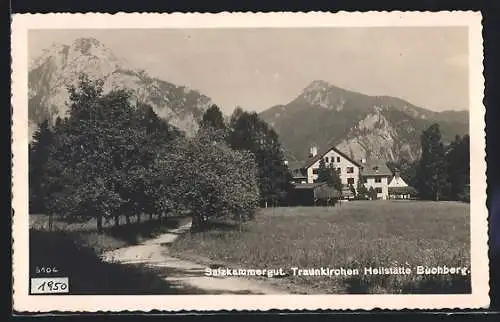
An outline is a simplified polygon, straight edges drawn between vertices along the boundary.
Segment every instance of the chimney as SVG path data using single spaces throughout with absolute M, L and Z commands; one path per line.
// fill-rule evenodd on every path
M 399 178 L 400 176 L 400 171 L 397 167 L 394 171 L 394 174 L 395 178 Z
M 361 164 L 365 164 L 366 162 L 366 158 L 361 158 Z
M 314 143 L 312 146 L 311 144 L 309 156 L 311 157 L 315 157 L 317 154 L 317 147 Z

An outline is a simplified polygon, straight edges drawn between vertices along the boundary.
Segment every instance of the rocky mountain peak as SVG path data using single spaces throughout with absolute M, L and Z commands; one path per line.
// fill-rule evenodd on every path
M 94 38 L 77 38 L 70 44 L 54 44 L 46 49 L 29 64 L 29 115 L 30 127 L 34 127 L 43 120 L 48 119 L 54 121 L 57 116 L 63 117 L 67 110 L 66 104 L 68 100 L 67 85 L 75 85 L 80 74 L 85 73 L 92 79 L 103 79 L 105 92 L 118 88 L 131 90 L 132 95 L 131 100 L 151 105 L 158 115 L 187 133 L 191 134 L 195 132 L 204 110 L 213 103 L 210 98 L 196 91 L 151 77 L 145 71 L 134 68 L 124 59 L 115 55 L 109 48 Z
M 331 86 L 329 83 L 323 80 L 313 80 L 308 86 L 304 88 L 303 93 L 314 92 L 320 91 L 324 91 L 328 90 Z
M 308 104 L 332 110 L 341 111 L 344 107 L 346 99 L 343 94 L 343 90 L 336 87 L 323 80 L 314 80 L 305 88 L 297 100 L 304 101 Z
M 444 142 L 454 138 L 456 134 L 463 135 L 468 133 L 468 111 L 457 111 L 437 112 L 416 106 L 400 98 L 387 96 L 373 96 L 344 89 L 334 86 L 323 80 L 314 80 L 294 100 L 287 104 L 274 106 L 260 113 L 261 117 L 274 127 L 291 159 L 296 160 L 304 160 L 307 156 L 307 147 L 313 142 L 317 142 L 320 149 L 334 145 L 345 153 L 356 159 L 364 157 L 393 161 L 403 158 L 414 160 L 420 155 L 420 133 L 431 124 L 436 122 L 440 124 Z
M 100 42 L 94 38 L 78 38 L 73 42 L 72 47 L 79 52 L 84 55 L 91 55 L 93 50 L 105 47 Z

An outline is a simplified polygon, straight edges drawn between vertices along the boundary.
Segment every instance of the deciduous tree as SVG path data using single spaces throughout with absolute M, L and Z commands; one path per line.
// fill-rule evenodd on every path
M 291 187 L 290 183 L 292 178 L 285 163 L 282 148 L 276 133 L 267 123 L 260 119 L 256 113 L 250 113 L 244 112 L 240 109 L 236 109 L 231 118 L 230 132 L 228 138 L 228 142 L 230 147 L 237 150 L 245 150 L 251 152 L 254 156 L 257 164 L 258 172 L 258 181 L 261 201 L 266 204 L 269 202 L 277 202 L 290 191 Z

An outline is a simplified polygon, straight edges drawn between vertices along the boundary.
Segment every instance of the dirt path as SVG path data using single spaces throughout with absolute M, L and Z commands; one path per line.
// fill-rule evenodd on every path
M 152 239 L 147 240 L 140 244 L 126 247 L 107 252 L 102 255 L 102 259 L 107 262 L 117 262 L 125 264 L 136 264 L 145 265 L 157 272 L 165 281 L 173 286 L 179 293 L 184 291 L 187 294 L 285 294 L 288 293 L 274 288 L 263 281 L 252 280 L 241 277 L 217 277 L 205 276 L 205 272 L 206 266 L 172 257 L 168 255 L 168 244 L 172 243 L 179 235 L 184 233 L 190 229 L 190 224 L 188 224 Z

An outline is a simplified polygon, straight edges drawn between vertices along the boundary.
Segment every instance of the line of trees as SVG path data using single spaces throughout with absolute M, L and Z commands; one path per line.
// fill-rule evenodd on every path
M 445 147 L 442 141 L 440 129 L 438 124 L 433 124 L 423 132 L 421 136 L 422 154 L 421 158 L 416 170 L 416 181 L 419 194 L 422 199 L 426 199 L 439 201 L 444 199 L 469 201 L 467 187 L 470 182 L 469 168 L 470 166 L 470 160 L 469 135 L 461 137 L 457 135 L 454 141 Z
M 43 213 L 71 218 L 97 217 L 98 231 L 102 229 L 103 220 L 114 220 L 116 225 L 120 225 L 120 217 L 124 215 L 128 224 L 131 216 L 146 214 L 164 216 L 170 213 L 189 213 L 192 217 L 194 228 L 200 228 L 212 217 L 229 217 L 241 221 L 249 219 L 260 201 L 275 200 L 286 193 L 289 174 L 284 164 L 276 134 L 254 115 L 238 110 L 233 114 L 230 124 L 226 124 L 221 112 L 215 105 L 208 109 L 202 119 L 200 128 L 196 136 L 191 138 L 185 137 L 183 133 L 159 118 L 150 106 L 131 103 L 130 93 L 124 90 L 115 90 L 103 95 L 103 82 L 90 80 L 86 75 L 81 75 L 77 86 L 69 86 L 69 116 L 57 120 L 53 127 L 47 120 L 41 123 L 30 145 L 29 180 L 31 213 Z
M 420 159 L 413 162 L 404 159 L 396 163 L 392 162 L 387 165 L 392 169 L 398 168 L 402 176 L 407 182 L 411 186 L 415 187 L 418 192 L 419 198 L 425 200 L 457 200 L 469 202 L 470 200 L 469 192 L 470 176 L 470 141 L 468 135 L 461 136 L 457 135 L 453 141 L 448 144 L 443 143 L 439 124 L 436 123 L 431 125 L 421 133 L 421 145 L 422 151 Z

